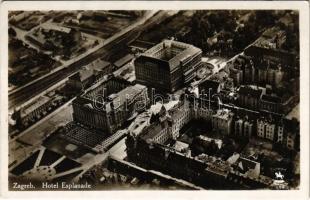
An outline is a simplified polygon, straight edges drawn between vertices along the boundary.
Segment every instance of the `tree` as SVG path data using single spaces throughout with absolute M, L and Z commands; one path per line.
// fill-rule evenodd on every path
M 11 27 L 8 29 L 8 32 L 9 36 L 16 37 L 16 35 L 17 35 L 15 30 Z
M 274 17 L 273 12 L 271 12 L 268 10 L 256 10 L 255 13 L 256 15 L 256 19 L 257 25 L 261 27 L 262 26 L 271 26 L 275 24 L 275 15 Z

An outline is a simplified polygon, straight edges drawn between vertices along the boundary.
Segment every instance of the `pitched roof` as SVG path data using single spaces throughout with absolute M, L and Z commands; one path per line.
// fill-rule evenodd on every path
M 83 81 L 91 77 L 92 75 L 93 77 L 93 71 L 94 70 L 85 68 L 83 69 L 78 72 L 81 82 L 82 81 Z
M 99 58 L 97 59 L 88 65 L 89 68 L 95 70 L 101 70 L 105 68 L 110 65 L 110 63 Z
M 130 54 L 127 54 L 127 55 L 121 58 L 114 63 L 114 64 L 116 67 L 120 67 L 124 65 L 130 61 L 134 58 L 134 55 Z
M 142 134 L 140 134 L 140 136 L 143 140 L 152 139 L 158 135 L 161 131 L 164 128 L 168 126 L 168 122 L 166 121 L 164 121 L 160 123 L 152 124 L 143 130 Z
M 241 171 L 246 172 L 251 169 L 255 169 L 256 165 L 259 164 L 259 163 L 252 160 L 251 160 L 244 158 L 240 157 L 238 161 L 239 161 L 238 163 L 238 167 Z

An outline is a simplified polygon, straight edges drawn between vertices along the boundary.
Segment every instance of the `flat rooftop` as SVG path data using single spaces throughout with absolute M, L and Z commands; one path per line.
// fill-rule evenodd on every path
M 234 115 L 233 112 L 229 111 L 231 110 L 225 109 L 220 109 L 222 110 L 218 110 L 216 114 L 213 115 L 213 117 L 215 117 L 227 120 L 227 119 L 231 119 L 233 116 Z
M 130 101 L 128 103 L 132 100 L 146 88 L 145 86 L 139 84 L 131 85 L 127 86 L 125 82 L 123 86 L 119 86 L 121 87 L 109 89 L 110 85 L 109 87 L 106 82 L 102 84 L 97 85 L 91 90 L 85 94 L 74 100 L 74 102 L 76 102 L 81 105 L 86 106 L 92 109 L 94 109 L 94 101 L 99 106 L 104 109 L 108 112 L 112 110 L 113 105 L 115 109 L 122 105 L 128 101 Z M 108 80 L 111 81 L 121 81 L 123 82 L 125 80 L 112 79 L 114 80 Z M 116 82 L 113 83 L 117 84 Z
M 129 84 L 128 82 L 124 80 L 119 78 L 114 77 L 107 80 L 102 81 L 104 82 L 99 82 L 95 84 L 90 88 L 89 87 L 88 92 L 82 95 L 83 98 L 91 100 L 96 96 L 104 97 L 104 98 L 114 93 L 117 93 L 126 87 L 130 85 Z M 116 87 L 110 87 L 113 85 L 122 85 L 124 86 Z M 97 100 L 100 101 L 103 99 L 101 98 Z
M 129 86 L 122 90 L 117 93 L 109 95 L 108 98 L 108 99 L 112 101 L 115 108 L 116 108 L 124 104 L 127 100 L 127 99 L 130 100 L 134 99 L 137 95 L 141 93 L 142 90 L 146 89 L 146 87 L 142 85 L 138 84 L 133 85 L 135 86 Z M 107 106 L 107 110 L 109 107 L 111 106 Z
M 164 41 L 156 45 L 148 50 L 143 54 L 141 55 L 154 58 L 164 61 L 168 62 L 171 67 L 173 68 L 177 66 L 182 61 L 196 54 L 201 53 L 201 49 L 198 48 L 192 45 L 176 41 L 168 40 L 164 40 Z

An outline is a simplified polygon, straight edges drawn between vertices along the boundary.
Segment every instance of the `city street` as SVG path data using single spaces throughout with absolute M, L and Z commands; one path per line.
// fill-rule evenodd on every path
M 25 159 L 29 155 L 41 146 L 43 140 L 60 126 L 72 121 L 72 106 L 68 106 L 68 102 L 43 120 L 26 130 L 10 141 L 9 146 L 9 165 L 15 161 L 17 162 L 13 165 L 9 168 L 13 168 Z
M 9 167 L 13 168 L 25 159 L 28 154 L 37 150 L 40 146 L 43 140 L 52 132 L 58 127 L 62 124 L 65 124 L 72 120 L 72 106 L 67 106 L 71 101 L 62 106 L 47 117 L 37 123 L 17 136 L 13 138 L 10 142 L 10 155 L 15 155 L 9 157 L 9 163 L 15 163 Z M 154 15 L 157 11 L 149 11 L 142 20 L 132 25 L 120 33 L 115 35 L 104 42 L 107 43 L 110 41 L 120 43 L 120 41 L 124 42 L 128 40 L 128 36 L 123 37 L 124 34 L 144 23 Z M 97 156 L 93 158 L 97 163 L 102 161 L 108 157 L 108 152 L 112 152 L 115 156 L 115 150 L 120 154 L 125 147 L 124 139 L 114 145 L 107 153 Z M 41 82 L 43 81 L 45 82 L 53 87 L 53 83 L 59 79 L 59 74 L 66 78 L 65 74 L 61 73 L 64 71 L 60 70 L 49 75 L 48 78 L 42 78 L 37 81 Z M 35 81 L 35 85 L 31 85 L 15 91 L 23 96 L 17 97 L 25 101 L 24 95 L 27 94 L 28 98 L 33 98 L 33 96 L 29 96 L 29 93 L 23 93 L 25 89 L 29 90 L 33 86 L 37 89 L 42 88 L 46 88 L 45 85 L 42 85 Z M 98 51 L 94 52 L 96 56 L 105 55 L 110 52 L 107 52 L 103 47 Z M 82 166 L 83 168 L 88 169 L 93 165 L 91 161 L 88 165 Z M 77 63 L 72 62 L 71 65 L 82 64 L 81 60 L 77 60 Z M 154 20 L 146 22 L 148 26 L 155 22 Z M 109 48 L 116 48 L 115 45 L 109 44 Z M 52 77 L 53 78 L 52 82 L 46 82 L 46 81 Z M 9 101 L 11 106 L 13 105 L 11 98 Z M 130 37 L 134 36 L 131 33 L 129 36 Z M 24 143 L 29 144 L 24 146 Z M 32 89 L 31 93 L 34 93 Z M 124 156 L 122 153 L 120 156 Z M 64 68 L 65 70 L 69 68 Z M 21 140 L 22 144 L 19 142 Z M 162 17 L 164 16 L 160 15 Z
M 56 83 L 66 78 L 78 70 L 83 66 L 91 62 L 100 57 L 104 57 L 109 55 L 119 48 L 120 48 L 127 43 L 137 36 L 137 32 L 143 30 L 144 26 L 149 26 L 155 23 L 154 19 L 151 17 L 157 13 L 157 11 L 150 11 L 145 14 L 145 16 L 135 23 L 123 30 L 119 33 L 114 35 L 110 38 L 104 41 L 101 45 L 97 45 L 94 49 L 72 60 L 68 61 L 68 63 L 52 73 L 41 77 L 33 82 L 29 83 L 22 87 L 18 88 L 13 91 L 9 93 L 9 108 L 16 107 L 20 105 L 31 98 L 33 98 L 38 95 L 43 91 L 50 87 Z

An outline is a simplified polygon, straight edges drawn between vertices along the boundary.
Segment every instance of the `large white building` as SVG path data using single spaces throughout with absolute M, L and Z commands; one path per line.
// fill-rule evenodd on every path
M 142 54 L 136 59 L 134 63 L 135 66 L 136 82 L 161 91 L 173 92 L 181 88 L 185 84 L 189 83 L 196 75 L 196 71 L 201 64 L 201 60 L 202 50 L 192 45 L 176 41 L 168 40 L 164 40 L 164 41 L 156 45 L 148 50 Z
M 143 111 L 146 107 L 149 102 L 147 94 L 147 88 L 144 86 L 139 84 L 133 85 L 127 85 L 121 80 L 116 80 L 112 79 L 94 86 L 91 90 L 84 94 L 78 97 L 72 102 L 73 108 L 73 118 L 75 122 L 80 123 L 86 126 L 112 134 L 121 127 L 122 127 L 127 120 L 135 116 L 139 112 Z M 140 103 L 145 104 L 141 107 L 139 107 Z

